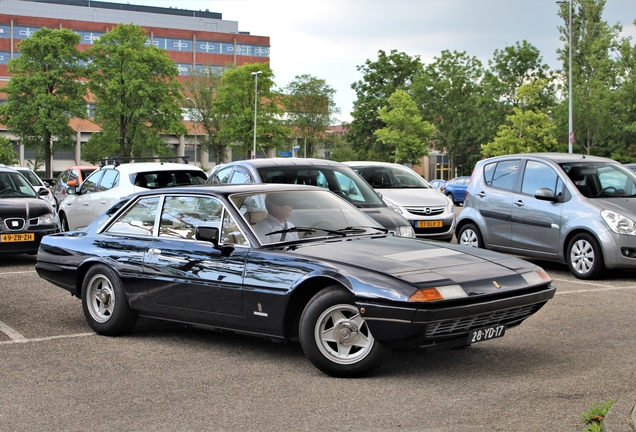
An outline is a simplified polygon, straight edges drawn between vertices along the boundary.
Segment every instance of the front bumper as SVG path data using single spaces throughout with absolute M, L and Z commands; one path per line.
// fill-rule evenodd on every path
M 15 232 L 2 232 L 1 234 L 34 234 L 34 241 L 10 242 L 4 242 L 0 241 L 0 254 L 5 254 L 9 253 L 13 254 L 26 253 L 35 253 L 37 252 L 42 239 L 46 235 L 53 234 L 60 231 L 58 229 L 47 229 L 49 230 L 35 231 L 26 231 L 17 233 Z
M 403 307 L 381 304 L 364 300 L 355 302 L 376 340 L 385 345 L 395 348 L 424 348 L 461 340 L 465 346 L 468 342 L 468 335 L 471 330 L 504 323 L 507 327 L 514 327 L 536 312 L 555 295 L 556 288 L 550 284 L 534 292 L 492 300 L 485 300 L 477 303 L 435 308 L 435 305 L 417 305 L 421 307 Z

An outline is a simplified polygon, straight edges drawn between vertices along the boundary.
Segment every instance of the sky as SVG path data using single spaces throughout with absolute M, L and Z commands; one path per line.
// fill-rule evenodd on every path
M 557 16 L 558 4 L 552 0 L 208 0 L 128 0 L 133 4 L 219 12 L 225 20 L 238 21 L 239 31 L 270 38 L 270 63 L 276 85 L 281 89 L 299 75 L 307 74 L 323 80 L 336 91 L 335 102 L 341 111 L 339 121 L 351 121 L 350 113 L 356 96 L 350 85 L 363 78 L 357 68 L 368 60 L 376 61 L 380 50 L 390 53 L 393 49 L 411 56 L 419 56 L 424 64 L 430 63 L 445 50 L 464 52 L 479 59 L 485 67 L 495 52 L 525 39 L 540 51 L 544 61 L 554 70 L 562 68 L 555 51 L 563 46 L 558 28 L 564 22 Z M 636 0 L 607 0 L 603 17 L 610 25 L 621 24 L 623 28 L 622 36 L 632 37 L 636 44 Z

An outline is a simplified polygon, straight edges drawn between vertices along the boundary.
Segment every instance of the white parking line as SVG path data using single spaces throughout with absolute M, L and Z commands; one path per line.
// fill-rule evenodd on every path
M 0 331 L 1 331 L 11 338 L 13 342 L 24 342 L 28 340 L 18 332 L 0 321 Z
M 621 286 L 615 287 L 609 287 L 605 284 L 592 282 L 576 281 L 577 284 L 590 286 L 591 287 L 600 287 L 587 289 L 577 290 L 560 291 L 557 287 L 556 295 L 565 294 L 583 293 L 590 292 L 600 292 L 604 291 L 625 290 L 631 290 L 636 289 L 636 285 Z M 558 279 L 553 279 L 553 281 L 567 282 L 569 283 L 573 282 L 572 280 Z
M 34 270 L 30 271 L 26 271 L 10 272 L 4 272 L 0 273 L 0 276 L 4 275 L 19 274 L 36 274 L 38 273 Z
M 40 338 L 28 339 L 25 338 L 17 332 L 13 331 L 16 334 L 20 336 L 20 339 L 14 339 L 11 335 L 7 333 L 13 340 L 9 341 L 0 342 L 0 345 L 14 344 L 19 343 L 25 343 L 38 342 L 59 339 L 73 338 L 91 336 L 97 335 L 94 332 L 77 334 L 64 335 L 60 335 Z M 3 324 L 0 321 L 0 330 L 6 333 L 3 327 L 2 329 Z M 8 326 L 3 326 L 8 329 L 11 330 Z

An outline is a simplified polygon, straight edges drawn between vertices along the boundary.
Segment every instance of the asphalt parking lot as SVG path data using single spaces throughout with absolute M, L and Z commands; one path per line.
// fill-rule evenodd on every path
M 150 430 L 322 430 L 513 431 L 581 431 L 580 415 L 593 404 L 609 399 L 621 401 L 621 410 L 611 413 L 618 430 L 631 430 L 626 419 L 636 393 L 636 286 L 635 273 L 614 272 L 602 281 L 582 282 L 574 279 L 564 266 L 542 262 L 559 290 L 554 299 L 519 327 L 508 331 L 505 337 L 467 348 L 424 355 L 420 352 L 396 352 L 375 375 L 361 379 L 334 379 L 322 374 L 305 358 L 299 344 L 276 344 L 266 340 L 141 319 L 129 336 L 112 338 L 98 336 L 85 324 L 80 301 L 38 277 L 34 270 L 34 256 L 2 257 L 0 270 L 0 431 Z

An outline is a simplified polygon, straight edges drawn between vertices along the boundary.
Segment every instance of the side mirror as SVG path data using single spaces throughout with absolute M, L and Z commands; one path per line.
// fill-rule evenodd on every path
M 558 198 L 551 189 L 547 188 L 539 188 L 535 193 L 535 198 L 539 200 L 555 202 L 558 201 Z
M 66 188 L 66 195 L 75 195 L 76 193 L 76 187 L 74 186 L 70 186 Z
M 196 227 L 195 238 L 198 240 L 211 242 L 216 247 L 218 247 L 219 229 L 214 227 L 206 227 L 202 226 L 202 227 Z
M 41 196 L 46 196 L 50 194 L 50 191 L 48 189 L 44 188 L 40 189 L 39 188 L 38 195 Z

